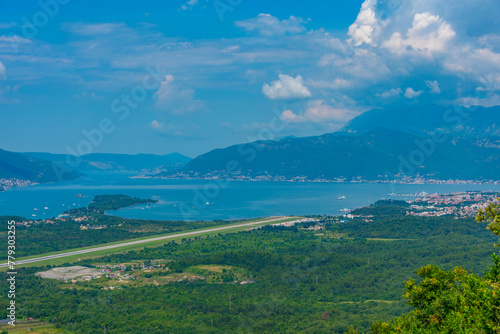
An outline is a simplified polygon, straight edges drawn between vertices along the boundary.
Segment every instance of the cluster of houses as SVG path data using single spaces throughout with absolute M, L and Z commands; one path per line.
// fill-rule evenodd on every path
M 437 217 L 447 215 L 454 215 L 455 218 L 475 216 L 480 210 L 488 206 L 489 203 L 498 201 L 499 194 L 490 192 L 486 193 L 476 192 L 459 192 L 461 193 L 445 194 L 432 194 L 410 201 L 410 209 L 406 214 L 411 216 L 432 217 Z
M 317 222 L 318 220 L 319 219 L 307 218 L 301 218 L 303 219 L 294 220 L 296 221 L 284 222 L 271 225 L 274 226 L 284 226 L 288 227 L 295 226 L 295 224 L 306 223 Z
M 22 180 L 14 178 L 10 178 L 8 179 L 4 178 L 0 178 L 0 191 L 5 190 L 16 187 L 23 187 L 32 185 L 36 185 L 37 183 L 29 181 L 30 180 Z
M 107 225 L 94 225 L 88 224 L 86 225 L 80 225 L 80 229 L 83 230 L 94 230 L 105 229 L 109 226 Z

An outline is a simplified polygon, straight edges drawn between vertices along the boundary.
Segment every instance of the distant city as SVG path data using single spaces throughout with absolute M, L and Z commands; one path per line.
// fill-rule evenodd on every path
M 306 176 L 287 177 L 280 175 L 275 176 L 271 175 L 264 175 L 254 176 L 239 174 L 229 175 L 226 173 L 212 173 L 202 174 L 178 172 L 167 175 L 151 175 L 149 176 L 145 175 L 137 176 L 137 178 L 179 179 L 192 179 L 215 180 L 246 181 L 270 181 L 293 182 L 320 182 L 343 183 L 383 183 L 406 184 L 487 184 L 499 185 L 500 181 L 491 179 L 477 180 L 450 179 L 446 180 L 441 179 L 429 178 L 422 176 L 403 176 L 395 178 L 391 178 L 367 179 L 361 177 L 351 178 L 340 177 L 331 179 L 325 178 L 319 178 L 311 179 Z

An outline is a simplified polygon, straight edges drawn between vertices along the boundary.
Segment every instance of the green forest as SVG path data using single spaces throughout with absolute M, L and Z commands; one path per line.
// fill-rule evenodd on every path
M 364 214 L 373 216 L 370 221 L 353 219 L 343 223 L 336 217 L 316 217 L 321 221 L 293 227 L 269 226 L 242 232 L 171 242 L 162 246 L 86 260 L 73 264 L 91 267 L 105 264 L 124 265 L 139 261 L 143 263 L 161 262 L 166 264 L 165 270 L 142 275 L 155 282 L 163 275 L 199 275 L 206 279 L 176 281 L 163 284 L 150 284 L 135 280 L 114 290 L 103 289 L 104 279 L 86 282 L 69 283 L 39 278 L 33 274 L 51 267 L 23 268 L 18 275 L 18 317 L 30 317 L 48 322 L 70 333 L 359 333 L 364 332 L 387 333 L 466 333 L 467 326 L 453 310 L 459 309 L 465 319 L 481 315 L 479 331 L 470 332 L 496 333 L 498 321 L 489 327 L 484 325 L 499 313 L 490 280 L 498 278 L 500 259 L 491 257 L 497 237 L 472 218 L 456 219 L 452 217 L 426 218 L 402 216 L 398 203 L 382 203 L 362 210 Z M 210 278 L 205 269 L 211 267 L 232 268 Z M 6 301 L 2 298 L 0 316 L 5 317 Z M 244 278 L 253 280 L 248 285 L 235 282 Z M 481 220 L 491 220 L 494 212 Z M 487 296 L 487 304 L 482 304 L 483 296 Z M 497 232 L 494 225 L 490 225 L 490 230 Z M 6 290 L 5 277 L 1 278 Z M 486 275 L 481 274 L 492 267 Z

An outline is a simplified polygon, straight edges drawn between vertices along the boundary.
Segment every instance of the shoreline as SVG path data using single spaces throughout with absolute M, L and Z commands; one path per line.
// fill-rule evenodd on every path
M 268 178 L 230 178 L 208 177 L 173 177 L 159 176 L 137 175 L 128 178 L 135 179 L 156 179 L 179 180 L 195 180 L 218 181 L 228 181 L 251 182 L 279 182 L 302 183 L 334 183 L 357 184 L 404 184 L 413 185 L 417 184 L 424 185 L 448 184 L 453 185 L 500 185 L 500 180 L 459 180 L 461 179 L 453 180 L 427 179 L 403 180 L 367 180 L 363 179 L 357 180 L 336 179 L 332 180 L 328 179 L 302 179 Z

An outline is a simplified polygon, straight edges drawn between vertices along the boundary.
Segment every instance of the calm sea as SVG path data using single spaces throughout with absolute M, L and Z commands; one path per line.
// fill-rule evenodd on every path
M 448 193 L 469 190 L 491 190 L 500 191 L 500 185 L 398 185 L 376 184 L 326 183 L 256 182 L 231 182 L 199 180 L 178 180 L 132 179 L 126 174 L 95 174 L 76 181 L 12 189 L 4 192 L 0 192 L 0 215 L 17 215 L 35 219 L 55 217 L 70 208 L 80 207 L 88 205 L 96 194 L 123 194 L 136 197 L 158 199 L 158 203 L 152 205 L 136 206 L 115 211 L 112 214 L 128 218 L 135 218 L 165 220 L 204 220 L 250 218 L 280 215 L 324 214 L 335 215 L 342 214 L 341 209 L 351 209 L 367 205 L 381 199 L 408 199 L 413 198 L 408 196 L 390 196 L 391 193 L 402 194 L 413 194 L 422 192 L 433 193 Z

